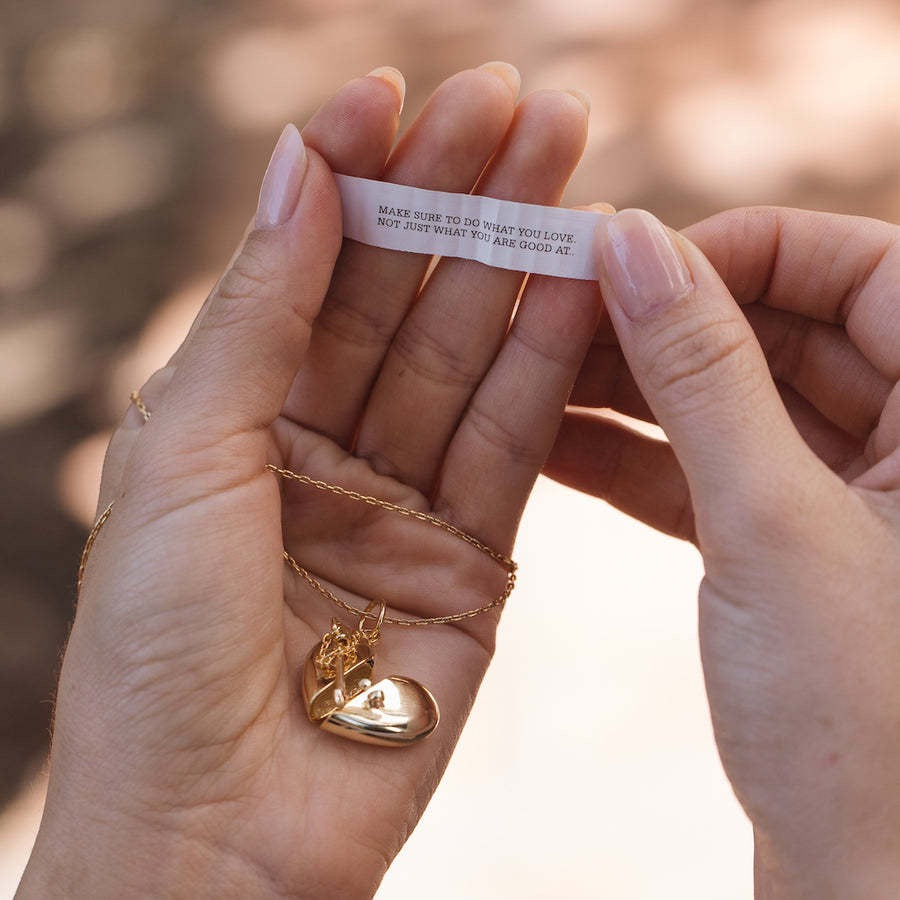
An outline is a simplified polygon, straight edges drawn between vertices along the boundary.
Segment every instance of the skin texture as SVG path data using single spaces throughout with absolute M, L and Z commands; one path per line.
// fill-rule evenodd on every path
M 339 199 L 329 170 L 449 190 L 479 190 L 499 197 L 556 204 L 583 150 L 588 110 L 573 94 L 544 91 L 516 101 L 517 78 L 509 66 L 461 72 L 442 85 L 394 148 L 401 97 L 393 80 L 370 76 L 349 83 L 303 130 L 309 156 L 303 175 L 278 176 L 298 197 L 295 211 L 280 225 L 267 177 L 260 214 L 267 227 L 252 227 L 174 359 L 141 389 L 152 421 L 129 409 L 108 450 L 99 507 L 116 504 L 94 547 L 61 672 L 46 811 L 20 896 L 229 896 L 366 897 L 372 894 L 432 795 L 468 714 L 493 650 L 497 612 L 456 625 L 387 630 L 377 649 L 377 673 L 416 677 L 435 693 L 443 716 L 438 730 L 423 744 L 396 752 L 342 740 L 310 725 L 297 690 L 303 662 L 338 610 L 285 569 L 281 545 L 356 606 L 381 597 L 403 615 L 431 615 L 473 608 L 501 593 L 504 569 L 461 541 L 427 526 L 280 480 L 263 468 L 271 462 L 442 517 L 505 553 L 511 552 L 521 510 L 552 444 L 566 401 L 600 314 L 599 290 L 561 306 L 547 280 L 533 280 L 510 322 L 523 277 L 467 262 L 443 261 L 420 292 L 428 259 L 341 242 Z M 299 145 L 288 132 L 281 146 Z
M 587 409 L 569 409 L 546 469 L 554 478 L 599 496 L 664 532 L 695 541 L 706 569 L 700 588 L 700 645 L 715 734 L 725 770 L 754 827 L 758 897 L 894 898 L 900 881 L 900 364 L 900 228 L 877 221 L 782 209 L 747 209 L 723 213 L 675 235 L 634 210 L 618 214 L 598 241 L 607 272 L 601 281 L 609 317 L 601 324 L 571 399 Z M 598 410 L 609 409 L 662 425 L 670 442 L 651 440 Z M 668 245 L 640 269 L 635 249 L 649 226 Z M 681 271 L 675 282 L 662 276 L 662 260 Z

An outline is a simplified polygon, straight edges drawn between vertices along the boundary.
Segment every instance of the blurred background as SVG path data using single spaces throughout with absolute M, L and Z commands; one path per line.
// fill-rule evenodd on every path
M 894 0 L 492 0 L 380 0 L 0 0 L 0 607 L 0 894 L 12 895 L 41 815 L 51 696 L 62 645 L 73 613 L 75 565 L 93 513 L 102 452 L 129 394 L 170 354 L 239 239 L 272 146 L 284 121 L 302 123 L 343 81 L 388 63 L 407 75 L 406 126 L 440 80 L 459 69 L 500 57 L 520 67 L 524 89 L 579 87 L 594 100 L 589 145 L 565 201 L 648 207 L 676 228 L 732 205 L 766 203 L 836 210 L 898 221 L 900 211 L 900 8 Z M 693 549 L 653 533 L 601 504 L 541 480 L 516 548 L 522 576 L 501 628 L 498 654 L 443 786 L 379 892 L 382 900 L 427 896 L 439 898 L 650 897 L 750 898 L 752 837 L 718 764 L 705 704 L 696 641 L 695 591 L 702 569 Z M 584 639 L 572 646 L 572 624 L 585 626 Z

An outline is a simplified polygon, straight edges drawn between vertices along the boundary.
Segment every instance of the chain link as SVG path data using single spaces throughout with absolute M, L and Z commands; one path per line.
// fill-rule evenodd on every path
M 305 485 L 432 525 L 464 541 L 508 569 L 506 584 L 500 595 L 479 607 L 452 614 L 414 619 L 404 619 L 383 615 L 379 622 L 407 627 L 446 624 L 473 618 L 505 603 L 515 588 L 517 565 L 511 558 L 490 547 L 468 533 L 433 514 L 412 509 L 273 465 L 269 463 L 265 468 L 282 477 Z M 320 594 L 348 612 L 366 619 L 372 604 L 364 610 L 357 608 L 338 597 L 301 565 L 285 548 L 282 555 L 290 568 Z M 92 548 L 100 530 L 109 517 L 114 506 L 111 502 L 93 526 L 83 549 L 77 575 L 77 593 L 81 591 L 86 565 Z M 136 390 L 130 398 L 146 423 L 150 422 L 151 414 Z
M 76 597 L 80 594 L 84 578 L 86 566 L 95 541 L 100 530 L 109 517 L 113 507 L 113 503 L 110 503 L 97 520 L 90 532 L 83 548 L 77 573 L 76 586 Z
M 506 585 L 501 594 L 482 606 L 461 612 L 439 616 L 415 619 L 402 619 L 385 615 L 383 621 L 388 624 L 411 627 L 416 626 L 446 624 L 476 617 L 504 603 L 513 592 L 516 582 L 516 568 L 509 568 Z M 344 601 L 331 591 L 296 561 L 287 550 L 283 550 L 283 557 L 293 571 L 318 592 L 344 610 L 358 616 L 365 612 Z
M 473 618 L 503 604 L 515 589 L 517 565 L 511 558 L 495 550 L 457 527 L 434 515 L 405 507 L 277 466 L 268 463 L 267 469 L 289 480 L 296 481 L 324 492 L 328 492 L 429 524 L 461 539 L 502 565 L 507 569 L 507 582 L 501 594 L 482 606 L 457 613 L 414 619 L 403 619 L 385 615 L 383 621 L 388 624 L 410 627 L 415 626 L 446 624 Z M 331 591 L 306 569 L 285 549 L 282 555 L 293 571 L 319 593 L 346 611 L 359 616 L 367 613 L 343 600 Z
M 282 468 L 268 463 L 267 469 L 287 479 L 296 481 L 323 491 L 330 492 L 375 507 L 394 512 L 404 516 L 431 524 L 465 541 L 507 568 L 515 568 L 516 564 L 511 558 L 497 551 L 460 529 L 435 515 L 405 507 L 371 496 Z
M 361 639 L 367 636 L 359 629 L 352 631 L 348 631 L 338 623 L 334 623 L 329 631 L 325 633 L 320 643 L 314 659 L 316 665 L 325 677 L 334 678 L 336 674 L 338 656 L 342 659 L 343 666 L 346 670 L 358 660 L 357 648 Z

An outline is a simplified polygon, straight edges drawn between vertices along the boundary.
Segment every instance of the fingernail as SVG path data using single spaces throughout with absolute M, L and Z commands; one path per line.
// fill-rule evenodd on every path
M 616 213 L 616 209 L 613 205 L 606 202 L 595 202 L 590 204 L 577 206 L 573 208 L 578 209 L 602 213 L 609 215 L 613 215 Z
M 390 66 L 384 66 L 376 68 L 369 72 L 367 77 L 376 77 L 380 78 L 392 86 L 398 94 L 400 103 L 399 111 L 402 112 L 405 99 L 406 88 L 406 84 L 403 74 L 397 69 Z
M 296 208 L 308 163 L 307 153 L 299 132 L 293 124 L 287 124 L 281 134 L 270 159 L 261 187 L 255 223 L 257 227 L 263 228 L 279 226 L 288 220 Z
M 517 98 L 521 85 L 521 75 L 515 66 L 503 61 L 490 61 L 479 66 L 479 69 L 489 72 L 498 78 L 506 84 L 510 90 L 514 98 Z
M 686 293 L 693 283 L 681 253 L 673 243 L 665 227 L 650 212 L 628 208 L 599 224 L 597 237 L 606 274 L 613 298 L 629 318 L 638 319 L 648 316 Z
M 577 89 L 569 89 L 565 92 L 576 98 L 584 107 L 587 113 L 589 114 L 591 109 L 591 100 L 588 94 Z

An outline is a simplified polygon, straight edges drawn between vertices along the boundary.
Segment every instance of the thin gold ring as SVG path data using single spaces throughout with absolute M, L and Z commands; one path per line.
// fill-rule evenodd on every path
M 137 408 L 145 423 L 149 422 L 151 418 L 151 413 L 143 401 L 139 391 L 135 390 L 130 395 L 130 401 Z

